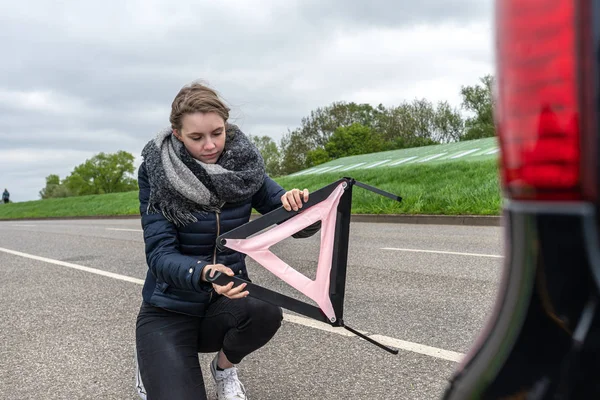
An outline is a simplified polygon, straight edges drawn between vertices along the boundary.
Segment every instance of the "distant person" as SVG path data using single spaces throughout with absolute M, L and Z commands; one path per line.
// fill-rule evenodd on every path
M 3 193 L 2 195 L 2 199 L 4 204 L 8 204 L 9 202 L 10 194 L 6 188 L 5 188 Z
M 279 329 L 282 321 L 282 312 L 280 308 L 248 296 L 244 283 L 236 288 L 208 283 L 205 276 L 214 276 L 215 271 L 248 280 L 244 254 L 227 249 L 221 251 L 216 248 L 216 237 L 249 221 L 252 207 L 263 214 L 282 206 L 289 210 L 298 210 L 309 197 L 308 189 L 286 191 L 268 176 L 260 152 L 237 126 L 228 123 L 229 109 L 212 89 L 197 83 L 182 88 L 172 103 L 169 128 L 160 131 L 142 150 L 143 161 L 138 172 L 140 210 L 148 269 L 142 293 L 143 300 L 137 317 L 136 342 L 138 369 L 137 389 L 140 397 L 155 400 L 202 400 L 207 398 L 198 353 L 217 353 L 210 364 L 210 371 L 215 381 L 218 400 L 246 400 L 244 387 L 238 378 L 236 367 L 246 356 L 268 343 Z M 316 223 L 295 235 L 299 237 L 313 235 L 320 227 Z

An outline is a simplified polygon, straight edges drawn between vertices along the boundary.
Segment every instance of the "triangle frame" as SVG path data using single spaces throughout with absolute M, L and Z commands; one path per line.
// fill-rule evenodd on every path
M 402 198 L 350 178 L 343 178 L 312 193 L 306 203 L 297 211 L 288 211 L 281 207 L 217 237 L 217 245 L 220 250 L 226 247 L 246 254 L 278 277 L 314 301 L 318 307 L 273 291 L 239 278 L 217 273 L 209 280 L 219 285 L 225 285 L 233 281 L 235 286 L 246 283 L 246 288 L 251 296 L 334 326 L 340 326 L 394 354 L 399 352 L 383 345 L 347 326 L 343 319 L 352 195 L 352 189 L 355 185 L 400 202 Z M 316 278 L 312 280 L 290 266 L 270 251 L 269 247 L 317 222 L 321 222 L 321 243 Z

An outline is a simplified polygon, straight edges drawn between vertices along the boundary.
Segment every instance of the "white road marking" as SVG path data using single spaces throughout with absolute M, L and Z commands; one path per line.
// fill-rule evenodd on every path
M 475 152 L 481 149 L 477 148 L 476 149 L 472 149 L 467 151 L 465 151 L 459 154 L 452 157 L 450 158 L 453 159 L 459 158 L 464 156 Z
M 368 166 L 364 167 L 365 169 L 369 169 L 380 165 L 390 161 L 392 160 L 389 159 L 385 160 L 379 161 L 375 163 Z
M 427 157 L 427 158 L 419 160 L 418 162 L 420 163 L 429 161 L 440 157 L 449 153 L 446 152 L 444 153 L 442 153 Z
M 284 320 L 305 326 L 324 331 L 350 337 L 357 336 L 342 327 L 334 327 L 323 322 L 299 316 L 292 314 L 284 313 Z M 366 334 L 366 332 L 360 331 L 359 332 Z
M 458 362 L 463 356 L 463 354 L 442 349 L 402 340 L 382 335 L 378 335 L 374 334 L 369 337 L 386 345 L 398 348 L 398 349 L 446 360 Z M 131 277 L 84 266 L 29 254 L 8 249 L 0 248 L 1 252 L 52 264 L 95 274 L 107 277 L 140 285 L 144 285 L 144 280 Z M 341 327 L 333 327 L 324 323 L 311 319 L 295 315 L 284 313 L 284 319 L 289 322 L 340 335 L 352 337 L 354 334 Z M 368 333 L 363 331 L 358 331 L 364 334 L 368 336 Z
M 143 285 L 144 280 L 139 279 L 119 274 L 114 273 L 80 265 L 47 258 L 33 255 L 12 250 L 3 248 L 0 248 L 0 251 L 10 254 L 22 257 L 44 262 L 65 267 L 74 269 L 99 275 L 115 279 L 138 284 Z
M 362 162 L 357 164 L 351 165 L 340 170 L 341 171 L 347 171 L 360 166 L 366 164 L 366 162 Z
M 113 231 L 121 231 L 138 232 L 143 232 L 143 230 L 141 229 L 134 229 L 116 228 L 106 228 L 106 230 Z
M 338 165 L 336 166 L 330 167 L 329 169 L 325 171 L 320 171 L 316 173 L 321 174 L 325 172 L 329 172 L 328 173 L 344 166 L 345 165 Z
M 473 256 L 484 257 L 497 258 L 503 258 L 503 256 L 501 255 L 486 254 L 478 253 L 453 252 L 447 251 L 441 251 L 429 250 L 417 249 L 395 248 L 391 248 L 385 247 L 387 248 L 381 248 L 381 250 L 399 251 L 414 252 L 432 253 L 441 254 L 450 254 L 454 255 Z
M 35 227 L 38 225 L 32 224 L 11 224 L 11 226 L 18 227 Z
M 408 158 L 407 158 L 397 161 L 393 162 L 393 163 L 387 165 L 389 168 L 389 166 L 393 166 L 401 164 L 415 159 L 419 157 L 417 156 L 413 156 Z
M 315 169 L 311 171 L 308 173 L 306 174 L 310 174 L 321 173 L 325 172 L 331 168 L 332 167 L 322 167 Z
M 495 148 L 488 148 L 483 150 L 479 152 L 474 153 L 470 156 L 480 156 L 488 154 L 488 152 L 491 152 L 495 150 L 497 148 L 493 147 Z
M 317 169 L 319 169 L 315 167 L 306 170 L 295 173 L 289 176 L 299 176 L 305 174 L 310 173 Z
M 464 354 L 428 346 L 415 343 L 392 338 L 381 335 L 372 335 L 369 337 L 385 345 L 386 345 L 400 349 L 450 361 L 460 362 L 464 356 Z

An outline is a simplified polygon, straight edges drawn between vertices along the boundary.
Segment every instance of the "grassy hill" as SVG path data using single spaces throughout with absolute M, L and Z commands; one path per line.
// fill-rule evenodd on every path
M 501 207 L 501 199 L 499 187 L 497 155 L 492 157 L 451 158 L 440 156 L 426 162 L 412 162 L 416 159 L 386 167 L 380 165 L 370 168 L 337 168 L 329 171 L 323 170 L 319 173 L 299 173 L 275 179 L 279 183 L 286 189 L 307 187 L 312 192 L 342 177 L 349 177 L 401 196 L 403 201 L 398 203 L 357 187 L 353 191 L 353 213 L 362 214 L 426 214 L 449 215 L 499 215 Z M 41 200 L 0 205 L 0 219 L 56 217 L 108 216 L 139 215 L 137 192 L 110 194 Z M 436 145 L 425 148 L 398 150 L 400 159 L 412 157 L 409 152 L 421 151 L 421 159 L 440 153 L 440 147 L 452 145 Z M 371 164 L 391 158 L 385 152 L 374 155 L 356 156 L 334 161 L 334 166 L 343 163 L 351 163 L 362 157 L 372 157 Z M 451 151 L 459 154 L 468 150 L 455 149 Z
M 497 160 L 499 152 L 497 139 L 495 137 L 451 143 L 403 149 L 352 156 L 338 159 L 292 174 L 292 176 L 311 175 L 318 175 L 335 171 L 340 171 L 345 173 L 371 169 L 384 170 L 393 167 L 401 166 L 405 167 L 425 164 L 458 163 L 469 161 Z

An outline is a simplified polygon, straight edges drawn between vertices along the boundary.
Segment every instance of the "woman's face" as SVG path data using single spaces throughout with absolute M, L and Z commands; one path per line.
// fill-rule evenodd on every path
M 174 130 L 174 134 L 184 145 L 190 154 L 196 159 L 202 162 L 210 164 L 216 163 L 224 148 L 225 142 L 225 122 L 217 113 L 213 112 L 204 113 L 198 112 L 197 113 L 185 114 L 182 118 L 182 126 L 181 130 Z

